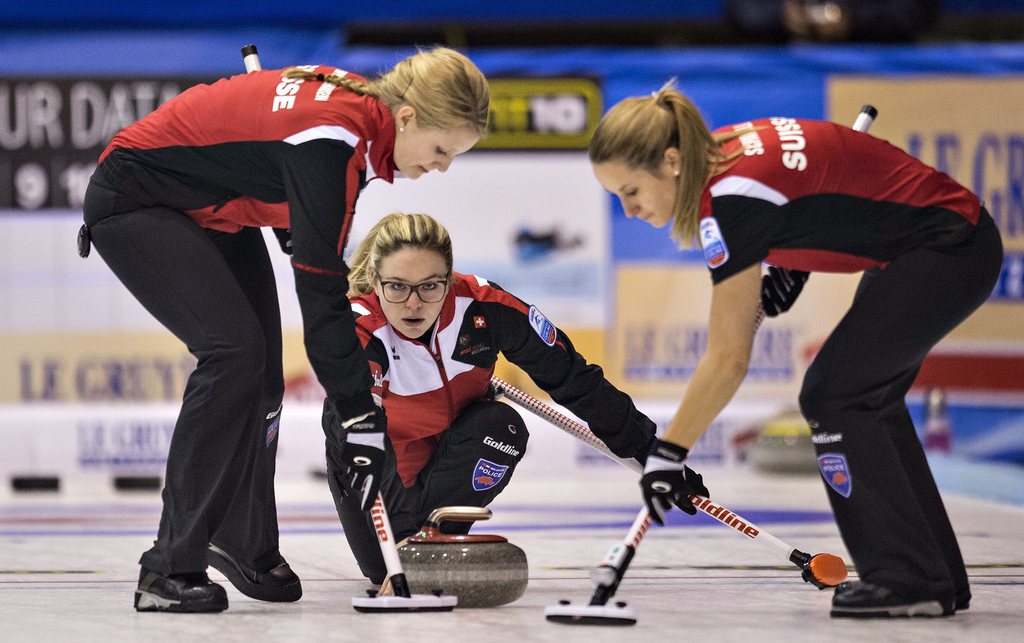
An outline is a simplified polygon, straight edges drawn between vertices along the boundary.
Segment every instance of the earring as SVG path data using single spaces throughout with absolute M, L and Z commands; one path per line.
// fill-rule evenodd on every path
M 677 169 L 674 173 L 675 178 L 680 176 L 680 170 Z
M 399 133 L 400 132 L 404 133 L 405 130 L 404 127 L 400 127 L 399 129 Z

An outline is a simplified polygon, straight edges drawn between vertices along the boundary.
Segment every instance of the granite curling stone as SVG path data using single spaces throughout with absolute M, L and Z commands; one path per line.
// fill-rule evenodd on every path
M 433 510 L 420 532 L 408 538 L 398 552 L 411 591 L 415 593 L 429 593 L 440 590 L 445 594 L 458 596 L 458 607 L 482 608 L 499 606 L 513 602 L 523 595 L 528 581 L 528 567 L 525 552 L 502 536 L 489 534 L 454 535 L 441 533 L 439 526 L 444 521 L 469 522 L 491 518 L 490 510 L 478 507 L 444 507 Z
M 788 408 L 769 420 L 764 425 L 755 443 L 750 449 L 748 456 L 753 467 L 763 472 L 783 474 L 818 474 L 817 456 L 811 437 L 811 429 L 798 410 Z

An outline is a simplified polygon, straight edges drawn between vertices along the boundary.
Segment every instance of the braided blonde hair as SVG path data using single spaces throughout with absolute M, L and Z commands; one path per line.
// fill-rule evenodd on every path
M 669 148 L 678 148 L 680 156 L 680 170 L 672 216 L 673 221 L 671 235 L 680 247 L 691 246 L 698 230 L 701 199 L 705 186 L 710 178 L 724 171 L 741 152 L 724 156 L 721 145 L 746 133 L 747 129 L 716 135 L 711 134 L 695 104 L 675 88 L 675 79 L 671 79 L 651 96 L 625 98 L 611 108 L 600 121 L 589 143 L 590 163 L 619 162 L 634 170 L 645 170 L 656 175 Z
M 394 112 L 403 105 L 409 105 L 416 110 L 418 122 L 424 127 L 447 130 L 470 125 L 481 137 L 486 136 L 490 97 L 488 84 L 484 75 L 468 57 L 450 48 L 437 47 L 417 53 L 401 61 L 388 72 L 375 79 L 365 83 L 333 74 L 319 75 L 307 68 L 297 67 L 288 68 L 281 75 L 286 78 L 313 79 L 331 83 L 361 95 L 368 95 L 380 99 Z
M 349 263 L 349 297 L 372 294 L 379 276 L 379 266 L 384 259 L 406 246 L 435 252 L 444 259 L 449 280 L 453 269 L 453 256 L 451 239 L 445 227 L 428 214 L 409 214 L 394 212 L 380 219 L 369 231 L 357 247 Z

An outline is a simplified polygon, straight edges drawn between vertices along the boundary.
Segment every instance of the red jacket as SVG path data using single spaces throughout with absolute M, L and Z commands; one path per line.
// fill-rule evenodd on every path
M 774 266 L 813 272 L 854 272 L 886 265 L 894 258 L 914 248 L 951 246 L 970 236 L 979 221 L 980 202 L 968 189 L 883 140 L 838 124 L 804 119 L 770 118 L 720 129 L 719 134 L 753 125 L 756 130 L 726 144 L 724 151 L 742 150 L 742 154 L 724 173 L 712 178 L 703 196 L 700 242 L 716 283 L 762 260 Z
M 349 417 L 374 409 L 368 389 L 369 376 L 352 332 L 352 317 L 346 301 L 348 268 L 342 260 L 357 197 L 368 181 L 376 177 L 392 182 L 397 171 L 393 160 L 395 125 L 390 109 L 381 101 L 323 81 L 281 78 L 281 70 L 268 70 L 225 78 L 212 84 L 192 87 L 116 135 L 103 153 L 97 171 L 110 186 L 127 197 L 126 212 L 149 206 L 165 206 L 182 212 L 204 227 L 232 233 L 246 227 L 290 228 L 297 290 L 303 317 L 307 352 L 317 377 L 331 399 Z M 329 66 L 307 68 L 317 73 L 356 76 Z
M 404 336 L 387 323 L 376 294 L 352 299 L 358 335 L 365 348 L 374 380 L 374 392 L 381 397 L 388 417 L 388 435 L 396 455 L 399 475 L 406 486 L 411 486 L 435 450 L 440 436 L 466 407 L 485 396 L 499 353 L 526 372 L 535 383 L 584 421 L 620 457 L 632 457 L 646 451 L 655 432 L 655 424 L 636 409 L 630 398 L 607 382 L 600 367 L 589 363 L 573 347 L 569 339 L 538 310 L 478 276 L 456 274 L 427 344 Z

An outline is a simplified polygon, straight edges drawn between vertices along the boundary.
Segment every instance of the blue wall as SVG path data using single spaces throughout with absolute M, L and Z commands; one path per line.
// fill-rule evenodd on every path
M 644 20 L 715 20 L 724 15 L 726 0 L 560 0 L 518 0 L 514 2 L 481 2 L 477 0 L 380 0 L 374 2 L 356 2 L 341 0 L 221 0 L 214 2 L 171 0 L 91 0 L 50 0 L 44 4 L 11 1 L 0 4 L 0 26 L 55 26 L 60 25 L 91 26 L 196 26 L 200 24 L 253 24 L 342 26 L 349 21 L 403 22 L 429 20 L 454 22 L 483 21 L 498 23 L 519 20 L 579 21 Z M 1024 12 L 1024 0 L 942 0 L 942 10 L 952 14 L 1009 13 Z

